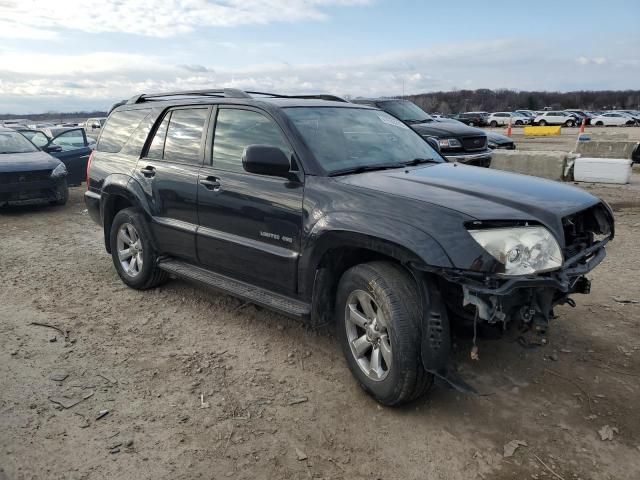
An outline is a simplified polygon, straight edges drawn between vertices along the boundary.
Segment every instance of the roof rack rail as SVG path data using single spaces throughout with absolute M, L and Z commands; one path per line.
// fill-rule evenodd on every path
M 127 101 L 127 104 L 134 104 L 141 103 L 146 101 L 168 97 L 183 96 L 189 97 L 190 96 L 207 96 L 233 98 L 252 98 L 245 92 L 239 89 L 227 88 L 222 89 L 191 90 L 183 91 L 166 92 L 150 94 L 139 94 L 132 97 Z
M 295 95 L 286 95 L 267 92 L 249 91 L 244 92 L 253 95 L 261 95 L 268 96 L 274 98 L 306 99 L 317 99 L 331 101 L 336 101 L 341 102 L 348 103 L 348 101 L 340 97 L 334 95 L 326 94 Z

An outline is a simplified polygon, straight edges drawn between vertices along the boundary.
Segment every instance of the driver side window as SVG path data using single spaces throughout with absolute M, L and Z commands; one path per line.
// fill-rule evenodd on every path
M 290 159 L 292 152 L 279 128 L 272 120 L 257 112 L 248 110 L 236 109 L 223 109 L 218 110 L 213 147 L 213 167 L 234 172 L 244 172 L 242 161 L 242 156 L 245 148 L 250 145 L 265 145 L 279 147 Z
M 82 129 L 74 129 L 65 132 L 55 137 L 51 142 L 52 145 L 56 145 L 61 147 L 63 151 L 66 151 L 86 147 L 87 145 Z

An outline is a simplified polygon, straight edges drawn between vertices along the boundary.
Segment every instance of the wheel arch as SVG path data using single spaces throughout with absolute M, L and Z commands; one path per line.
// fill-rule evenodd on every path
M 117 213 L 123 209 L 131 207 L 136 207 L 141 209 L 145 214 L 146 220 L 151 221 L 151 212 L 147 201 L 141 186 L 129 176 L 117 174 L 109 176 L 106 180 L 102 190 L 101 213 L 105 246 L 107 252 L 111 253 L 109 238 L 112 223 Z M 151 240 L 155 246 L 155 240 L 153 237 Z

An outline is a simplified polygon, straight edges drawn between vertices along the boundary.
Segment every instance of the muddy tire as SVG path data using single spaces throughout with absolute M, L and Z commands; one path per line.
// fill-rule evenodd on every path
M 336 299 L 336 316 L 337 332 L 348 366 L 362 388 L 382 404 L 390 406 L 402 404 L 422 396 L 433 383 L 433 376 L 424 371 L 421 358 L 420 303 L 415 282 L 401 266 L 387 262 L 373 262 L 354 266 L 344 274 L 339 282 Z
M 143 214 L 138 208 L 126 208 L 117 213 L 112 223 L 110 234 L 110 245 L 113 262 L 119 276 L 126 285 L 135 289 L 143 290 L 155 287 L 165 282 L 168 278 L 168 273 L 158 268 L 156 262 L 157 256 L 152 244 L 150 232 Z

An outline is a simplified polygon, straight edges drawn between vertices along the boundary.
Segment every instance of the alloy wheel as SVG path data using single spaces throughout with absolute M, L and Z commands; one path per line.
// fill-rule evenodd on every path
M 119 228 L 117 236 L 117 254 L 122 268 L 127 275 L 131 277 L 135 277 L 139 275 L 143 266 L 143 251 L 142 242 L 136 228 L 130 223 L 124 223 Z
M 345 312 L 345 323 L 347 338 L 351 352 L 359 367 L 366 376 L 375 381 L 380 381 L 386 378 L 392 365 L 392 352 L 389 332 L 389 323 L 383 312 L 370 294 L 361 290 L 355 290 L 348 296 Z

